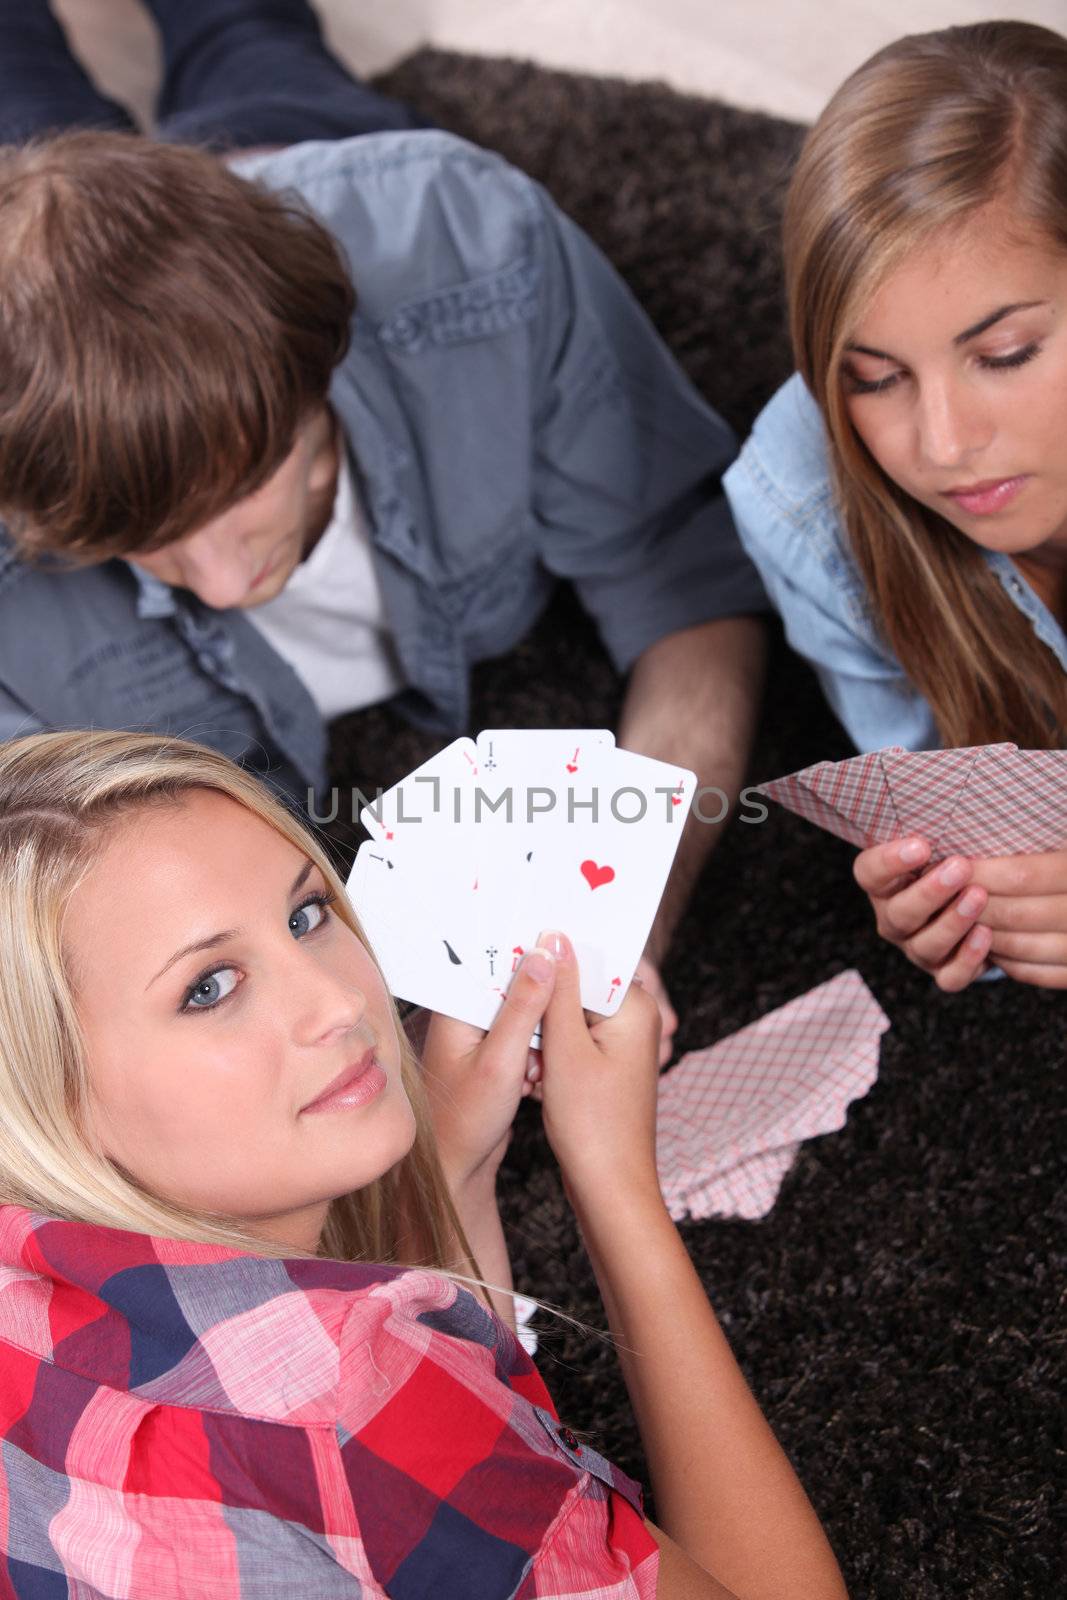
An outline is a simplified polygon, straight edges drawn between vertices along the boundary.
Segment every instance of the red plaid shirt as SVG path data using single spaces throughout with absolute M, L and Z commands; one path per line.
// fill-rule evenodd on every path
M 345 1600 L 387 1595 L 394 1600 L 548 1600 L 654 1600 L 658 1550 L 642 1519 L 638 1487 L 560 1424 L 537 1372 L 512 1335 L 467 1292 L 429 1272 L 318 1260 L 277 1260 L 42 1217 L 0 1206 L 0 1596 L 29 1600 L 106 1596 L 121 1600 Z

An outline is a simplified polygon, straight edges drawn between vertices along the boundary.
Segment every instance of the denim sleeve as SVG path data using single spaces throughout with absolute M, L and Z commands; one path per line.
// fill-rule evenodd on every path
M 856 746 L 861 752 L 896 745 L 911 749 L 936 748 L 940 742 L 929 706 L 908 681 L 895 657 L 878 633 L 860 576 L 844 546 L 827 481 L 819 493 L 792 501 L 784 491 L 779 477 L 770 476 L 759 452 L 775 449 L 766 438 L 749 440 L 723 480 L 741 541 L 758 568 L 770 598 L 781 616 L 790 645 L 814 667 L 829 703 Z
M 736 438 L 687 379 L 626 286 L 591 241 L 537 188 L 543 215 L 540 312 L 537 349 L 533 512 L 540 557 L 550 571 L 573 582 L 618 669 L 625 672 L 644 649 L 666 634 L 714 618 L 768 610 L 759 576 L 741 547 L 721 489 L 721 474 L 736 452 Z

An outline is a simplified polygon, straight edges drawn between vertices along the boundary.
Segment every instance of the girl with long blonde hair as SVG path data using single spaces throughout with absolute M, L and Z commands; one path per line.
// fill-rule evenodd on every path
M 1038 26 L 1004 20 L 902 38 L 872 57 L 839 88 L 805 140 L 786 200 L 785 257 L 796 374 L 768 404 L 725 482 L 736 520 L 795 648 L 814 664 L 833 708 L 861 751 L 898 744 L 915 749 L 1013 741 L 1021 747 L 1061 749 L 1067 737 L 1067 58 L 1067 38 Z M 1020 981 L 1067 987 L 1067 850 L 995 861 L 948 860 L 922 874 L 932 842 L 915 836 L 860 854 L 855 875 L 874 903 L 880 931 L 948 989 L 960 989 L 993 963 Z
M 659 1194 L 654 1161 L 659 1009 L 638 986 L 613 1020 L 585 1019 L 572 946 L 549 933 L 524 962 L 489 1033 L 434 1016 L 417 1064 L 344 889 L 319 843 L 256 781 L 213 750 L 149 734 L 63 732 L 29 736 L 0 746 L 0 1546 L 3 1593 L 227 1600 L 278 1594 L 456 1600 L 584 1595 L 639 1600 L 841 1600 L 841 1576 L 814 1513 L 740 1374 Z M 600 1281 L 647 1452 L 665 1533 L 643 1519 L 638 1487 L 562 1424 L 510 1325 L 510 1273 L 495 1195 L 496 1175 L 526 1078 L 529 1038 L 542 1021 L 544 1124 Z

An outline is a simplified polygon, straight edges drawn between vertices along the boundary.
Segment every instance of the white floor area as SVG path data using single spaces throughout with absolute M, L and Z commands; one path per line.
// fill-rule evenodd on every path
M 315 0 L 337 51 L 364 73 L 379 71 L 423 43 L 490 55 L 513 55 L 558 67 L 638 79 L 661 79 L 680 89 L 811 121 L 837 83 L 867 56 L 899 34 L 998 17 L 1010 17 L 1067 29 L 1067 0 L 979 3 L 969 0 L 781 0 Z M 103 86 L 146 115 L 157 68 L 152 24 L 137 0 L 55 0 L 55 8 L 68 24 L 80 53 Z

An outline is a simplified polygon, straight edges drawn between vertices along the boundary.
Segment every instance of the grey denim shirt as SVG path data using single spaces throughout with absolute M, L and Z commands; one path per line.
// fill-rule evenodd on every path
M 738 540 L 718 482 L 737 447 L 733 435 L 687 380 L 612 267 L 538 185 L 492 153 L 431 130 L 308 144 L 235 163 L 239 170 L 311 209 L 329 227 L 348 257 L 359 300 L 350 349 L 329 394 L 358 475 L 370 523 L 373 555 L 406 684 L 397 705 L 413 722 L 446 735 L 466 727 L 470 665 L 510 649 L 534 623 L 558 577 L 572 581 L 620 672 L 661 636 L 708 619 L 767 609 L 762 583 Z M 147 729 L 195 738 L 222 750 L 303 803 L 326 786 L 326 731 L 305 684 L 238 609 L 217 611 L 118 559 L 76 571 L 53 559 L 27 565 L 0 528 L 0 739 L 63 726 Z

